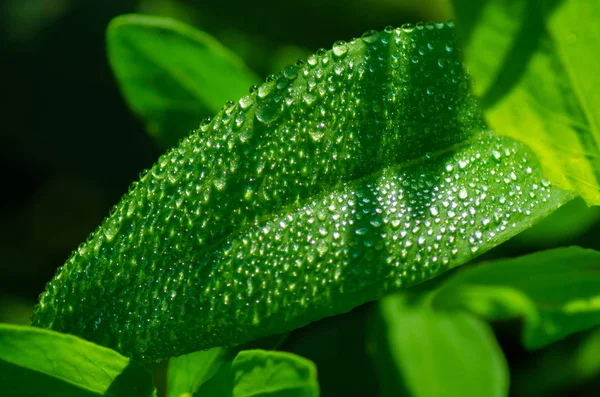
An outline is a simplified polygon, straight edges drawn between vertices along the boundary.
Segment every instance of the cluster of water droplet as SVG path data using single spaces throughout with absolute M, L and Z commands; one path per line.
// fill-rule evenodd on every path
M 322 50 L 273 77 L 236 102 L 228 102 L 216 116 L 157 162 L 131 189 L 99 229 L 71 256 L 41 297 L 33 324 L 77 334 L 147 362 L 199 349 L 240 343 L 263 335 L 288 330 L 327 315 L 338 313 L 392 290 L 435 276 L 514 234 L 535 207 L 538 212 L 558 206 L 524 148 L 486 133 L 474 100 L 469 94 L 469 83 L 456 54 L 456 43 L 451 25 L 431 23 L 369 32 L 350 42 L 337 42 L 330 51 Z

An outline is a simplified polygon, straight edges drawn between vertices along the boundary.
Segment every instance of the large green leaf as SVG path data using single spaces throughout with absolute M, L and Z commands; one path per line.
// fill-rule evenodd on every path
M 597 55 L 600 51 L 600 2 L 585 0 L 540 0 L 536 1 L 518 0 L 488 0 L 475 3 L 469 0 L 454 0 L 456 18 L 465 43 L 465 60 L 474 81 L 474 91 L 481 99 L 487 120 L 495 133 L 512 137 L 527 143 L 539 158 L 546 174 L 557 186 L 577 192 L 590 204 L 600 204 L 600 81 L 597 77 Z
M 80 335 L 141 360 L 154 361 L 202 349 L 237 345 L 263 336 L 288 331 L 438 275 L 469 260 L 527 228 L 573 196 L 555 188 L 542 178 L 535 158 L 525 145 L 493 135 L 483 124 L 474 98 L 470 96 L 468 79 L 459 61 L 453 26 L 440 23 L 369 32 L 349 43 L 337 42 L 332 49 L 309 57 L 303 64 L 286 68 L 280 75 L 221 111 L 212 121 L 161 158 L 122 199 L 98 230 L 72 255 L 43 293 L 33 324 Z
M 141 366 L 111 350 L 80 339 L 76 337 L 31 327 L 0 324 L 0 386 L 2 395 L 14 397 L 29 396 L 61 397 L 104 396 L 116 397 L 121 396 L 155 396 L 151 374 Z
M 240 352 L 232 362 L 224 367 L 215 377 L 201 387 L 194 397 L 314 397 L 319 397 L 319 390 L 316 367 L 311 361 L 299 356 L 290 353 L 278 352 L 269 352 L 261 350 L 245 350 Z
M 395 294 L 382 299 L 379 305 L 378 315 L 379 331 L 375 340 L 375 358 L 381 380 L 382 396 L 408 395 L 416 397 L 464 396 L 484 397 L 508 395 L 508 371 L 507 364 L 491 330 L 485 322 L 469 313 L 463 312 L 436 312 L 425 306 L 408 304 L 402 295 Z
M 523 338 L 525 346 L 532 348 L 538 348 L 558 340 L 569 334 L 600 324 L 600 252 L 575 247 L 543 251 L 513 259 L 506 259 L 490 262 L 463 270 L 444 283 L 433 299 L 434 306 L 438 308 L 466 308 L 489 319 L 505 319 L 520 316 L 524 317 L 525 323 Z
M 258 82 L 258 78 L 245 66 L 241 60 L 209 35 L 181 22 L 167 18 L 132 14 L 117 17 L 110 24 L 107 31 L 107 45 L 109 61 L 127 102 L 136 114 L 144 120 L 150 133 L 163 148 L 168 148 L 197 128 L 203 118 L 216 114 L 226 101 L 238 98 L 248 91 L 248 87 Z

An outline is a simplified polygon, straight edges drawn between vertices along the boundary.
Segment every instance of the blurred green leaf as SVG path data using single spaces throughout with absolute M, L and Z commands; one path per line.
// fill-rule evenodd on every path
M 508 368 L 504 357 L 489 326 L 483 321 L 467 312 L 436 312 L 423 305 L 409 305 L 402 294 L 393 294 L 380 301 L 378 313 L 378 322 L 381 327 L 375 341 L 375 355 L 381 379 L 382 396 L 408 395 L 416 397 L 462 396 L 506 396 L 508 392 Z
M 155 396 L 151 374 L 143 367 L 111 350 L 73 336 L 27 326 L 0 324 L 0 382 L 2 395 L 14 397 L 27 396 L 63 397 L 74 396 L 109 396 L 113 397 L 124 396 Z
M 239 353 L 231 363 L 224 366 L 215 377 L 202 386 L 194 396 L 211 397 L 223 397 L 227 396 L 238 397 L 257 397 L 261 396 L 278 397 L 315 397 L 319 395 L 319 390 L 315 365 L 310 361 L 294 354 L 281 352 L 271 352 L 260 350 L 246 350 Z
M 588 207 L 580 197 L 567 203 L 544 219 L 539 223 L 519 234 L 512 239 L 511 242 L 530 247 L 534 246 L 550 248 L 575 239 L 581 236 L 593 226 L 600 218 L 600 207 Z
M 518 368 L 513 379 L 511 379 L 511 387 L 515 396 L 540 397 L 575 395 L 570 390 L 591 380 L 597 379 L 600 372 L 600 327 L 590 332 L 584 333 L 575 340 L 569 339 L 561 343 L 556 343 L 546 349 L 528 365 L 523 368 Z
M 473 77 L 475 93 L 481 98 L 487 120 L 496 133 L 509 136 L 527 143 L 540 159 L 546 176 L 558 186 L 578 193 L 590 204 L 600 205 L 600 81 L 597 77 L 597 56 L 600 52 L 600 1 L 565 0 L 517 1 L 491 0 L 474 3 L 469 0 L 454 0 L 458 28 L 464 39 L 466 63 Z
M 149 132 L 163 148 L 168 148 L 197 128 L 203 118 L 216 114 L 226 101 L 236 99 L 246 93 L 250 86 L 258 82 L 258 77 L 245 66 L 242 61 L 209 35 L 181 22 L 167 18 L 132 14 L 120 16 L 112 20 L 107 31 L 107 45 L 109 61 L 127 102 L 136 114 L 145 121 Z
M 558 340 L 572 333 L 600 324 L 600 252 L 576 247 L 570 247 L 543 251 L 513 259 L 506 259 L 490 262 L 465 269 L 449 279 L 432 298 L 433 306 L 441 309 L 466 308 L 488 319 L 506 319 L 520 316 L 524 317 L 525 323 L 523 338 L 525 346 L 529 348 L 538 348 Z

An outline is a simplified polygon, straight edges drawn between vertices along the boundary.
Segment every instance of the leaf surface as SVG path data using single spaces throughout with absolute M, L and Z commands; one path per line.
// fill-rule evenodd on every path
M 154 361 L 202 349 L 237 345 L 267 335 L 282 333 L 324 317 L 337 314 L 394 291 L 436 276 L 471 259 L 532 225 L 574 196 L 551 186 L 542 178 L 537 161 L 527 147 L 508 138 L 496 137 L 483 123 L 461 63 L 452 25 L 432 23 L 368 33 L 348 43 L 337 42 L 332 50 L 319 52 L 297 66 L 292 66 L 230 106 L 165 155 L 132 188 L 88 241 L 80 246 L 45 289 L 33 324 L 80 335 L 141 360 Z
M 197 128 L 202 119 L 216 114 L 226 101 L 238 98 L 247 92 L 251 85 L 258 83 L 256 75 L 247 68 L 241 60 L 211 36 L 184 23 L 168 18 L 133 14 L 116 17 L 110 24 L 107 31 L 107 46 L 109 61 L 125 98 L 131 108 L 146 124 L 148 131 L 165 150 Z
M 497 134 L 508 136 L 528 144 L 540 159 L 545 175 L 559 187 L 577 192 L 590 204 L 600 205 L 600 81 L 597 77 L 597 55 L 600 51 L 600 3 L 596 1 L 562 0 L 519 1 L 488 0 L 476 3 L 466 0 L 453 0 L 458 28 L 465 44 L 465 61 L 474 80 L 474 92 L 481 98 L 487 122 Z
M 72 396 L 108 396 L 112 397 L 127 396 L 155 396 L 151 374 L 143 367 L 113 351 L 73 336 L 26 326 L 0 324 L 0 383 L 3 395 L 14 397 L 29 396 L 67 397 Z
M 596 251 L 577 247 L 570 247 L 543 251 L 512 259 L 499 260 L 472 267 L 459 272 L 444 283 L 432 300 L 435 308 L 466 308 L 488 319 L 504 319 L 522 316 L 525 321 L 523 339 L 525 346 L 532 349 L 542 347 L 575 332 L 587 329 L 600 324 L 600 253 Z

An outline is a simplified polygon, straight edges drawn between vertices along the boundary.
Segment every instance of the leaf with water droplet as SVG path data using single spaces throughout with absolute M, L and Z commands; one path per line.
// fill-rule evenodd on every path
M 163 149 L 169 148 L 198 127 L 200 120 L 218 112 L 226 101 L 238 98 L 246 92 L 249 86 L 258 82 L 258 77 L 244 65 L 243 61 L 208 34 L 181 22 L 167 18 L 133 14 L 116 17 L 110 24 L 107 31 L 107 53 L 110 64 L 124 96 L 131 109 L 145 122 L 148 131 Z
M 596 28 L 600 21 L 600 2 L 573 0 L 555 1 L 547 0 L 535 2 L 524 0 L 513 1 L 489 0 L 479 2 L 475 5 L 470 0 L 454 0 L 457 28 L 465 44 L 465 61 L 474 80 L 474 91 L 481 99 L 486 119 L 497 134 L 512 137 L 528 144 L 539 158 L 545 174 L 556 186 L 574 191 L 582 196 L 589 205 L 600 205 L 600 80 L 597 76 L 597 55 L 600 51 L 600 31 Z
M 398 289 L 426 280 L 464 263 L 522 231 L 573 196 L 544 182 L 535 157 L 524 144 L 494 135 L 484 125 L 462 67 L 452 25 L 439 23 L 370 32 L 345 44 L 347 52 L 338 55 L 322 50 L 297 67 L 274 77 L 226 109 L 164 156 L 145 174 L 82 248 L 71 256 L 40 298 L 33 324 L 80 335 L 144 361 L 151 362 L 200 349 L 236 345 L 266 335 L 280 333 L 344 311 Z M 131 201 L 136 202 L 136 211 L 127 211 Z

